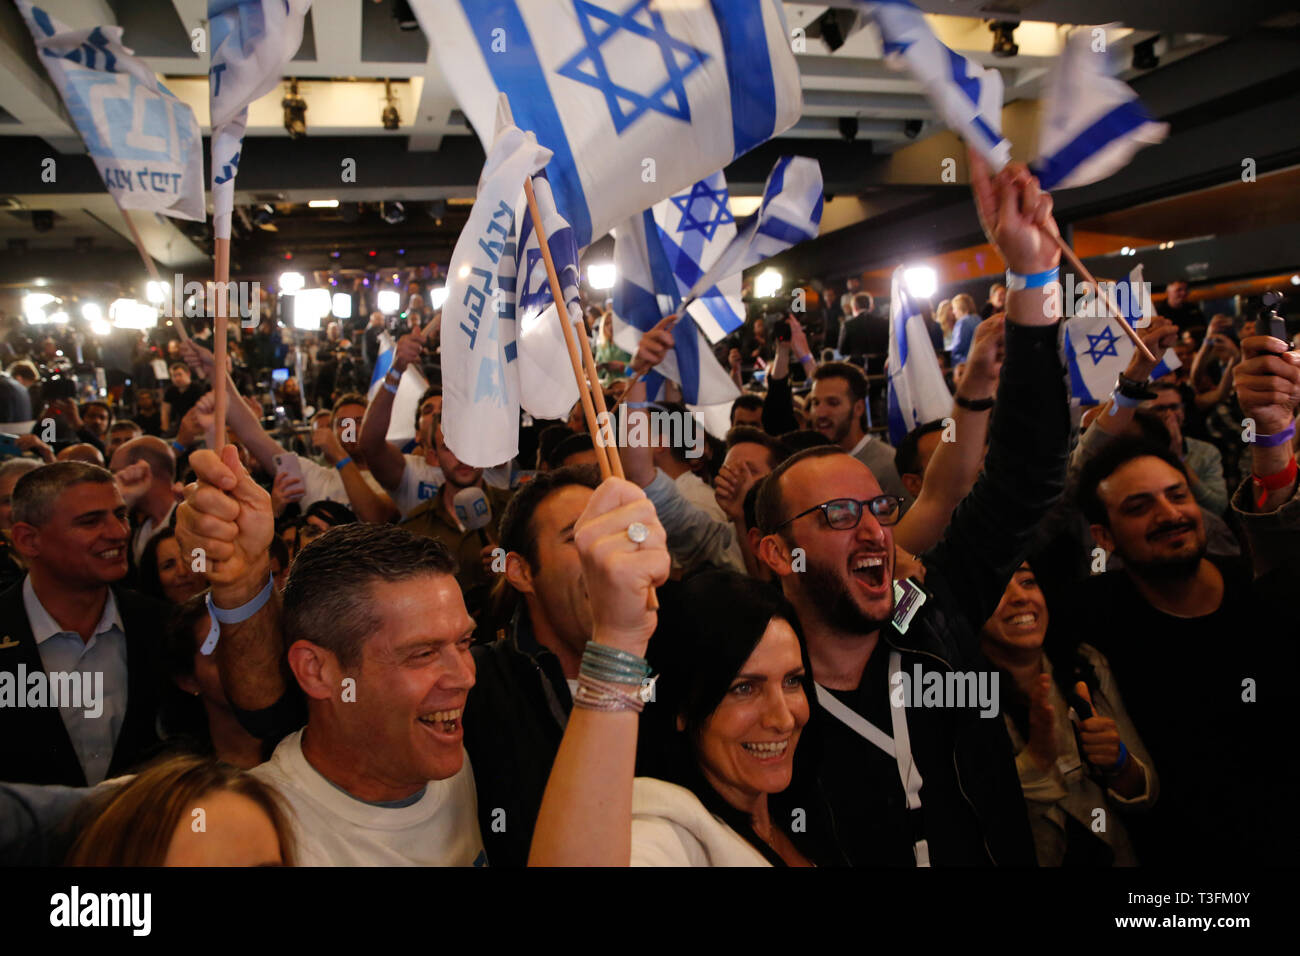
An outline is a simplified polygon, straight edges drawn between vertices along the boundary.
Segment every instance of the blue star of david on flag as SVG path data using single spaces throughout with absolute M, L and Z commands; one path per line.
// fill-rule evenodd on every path
M 675 231 L 679 233 L 697 231 L 703 234 L 707 242 L 712 240 L 719 226 L 735 222 L 728 206 L 728 189 L 711 189 L 707 180 L 701 180 L 693 185 L 689 193 L 670 197 L 672 202 L 682 214 Z M 703 208 L 703 219 L 696 214 L 696 210 Z
M 1099 334 L 1088 334 L 1089 347 L 1085 352 L 1092 360 L 1094 365 L 1099 364 L 1106 356 L 1119 357 L 1116 348 L 1117 337 L 1110 326 L 1105 326 Z
M 651 7 L 651 0 L 640 0 L 620 15 L 585 0 L 574 0 L 574 7 L 587 44 L 557 70 L 558 74 L 597 89 L 603 94 L 617 133 L 621 134 L 647 112 L 652 111 L 690 123 L 692 118 L 683 82 L 709 58 L 707 53 L 668 34 L 661 14 Z M 619 34 L 630 34 L 646 39 L 658 47 L 667 76 L 666 80 L 647 94 L 613 81 L 601 50 L 608 41 Z M 589 63 L 589 72 L 582 67 Z

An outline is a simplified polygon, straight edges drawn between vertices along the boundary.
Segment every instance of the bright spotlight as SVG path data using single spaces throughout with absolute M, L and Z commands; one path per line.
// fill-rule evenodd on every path
M 146 297 L 149 302 L 155 305 L 160 305 L 166 301 L 166 295 L 167 291 L 164 283 L 150 280 L 146 286 Z
M 617 275 L 616 268 L 613 263 L 596 263 L 588 266 L 587 273 L 587 283 L 593 290 L 604 290 L 612 288 L 615 284 Z
M 103 318 L 102 308 L 96 303 L 88 302 L 81 305 L 81 314 L 84 319 L 92 324 L 96 322 L 102 322 Z
M 430 289 L 429 296 L 430 307 L 435 310 L 441 309 L 446 301 L 448 295 L 448 291 L 445 285 L 444 286 Z
M 281 274 L 279 278 L 280 291 L 287 293 L 294 293 L 302 289 L 305 284 L 305 280 L 302 274 L 297 272 L 287 272 Z
M 352 312 L 352 297 L 348 294 L 340 292 L 332 294 L 332 312 L 335 317 L 341 319 L 346 319 L 351 318 Z
M 765 298 L 773 296 L 781 289 L 784 279 L 780 272 L 772 268 L 768 268 L 757 276 L 754 283 L 754 293 L 756 297 Z
M 377 305 L 380 312 L 386 315 L 396 314 L 400 306 L 400 294 L 394 290 L 380 290 L 377 295 Z
M 104 336 L 112 333 L 112 326 L 101 318 L 98 318 L 89 320 L 89 326 L 92 333 L 97 336 Z
M 113 301 L 109 307 L 109 316 L 113 324 L 119 328 L 128 329 L 147 329 L 157 327 L 158 309 L 152 306 L 141 303 L 134 299 L 122 298 Z
M 328 290 L 320 288 L 293 293 L 293 323 L 295 328 L 306 330 L 319 330 L 323 318 L 329 314 L 331 309 L 331 296 Z
M 337 208 L 340 204 L 338 199 L 326 199 L 324 200 L 311 200 L 307 203 L 309 208 Z
M 1294 274 L 1290 279 L 1291 284 L 1294 285 L 1300 286 L 1300 274 Z
M 69 321 L 69 317 L 66 311 L 60 311 L 53 313 L 49 318 L 52 323 L 64 324 Z
M 934 295 L 937 288 L 937 275 L 935 269 L 924 266 L 904 269 L 904 281 L 908 291 L 914 298 L 929 298 Z
M 29 293 L 23 297 L 22 304 L 23 313 L 30 324 L 45 324 L 48 320 L 45 308 L 56 301 L 55 296 L 47 293 Z

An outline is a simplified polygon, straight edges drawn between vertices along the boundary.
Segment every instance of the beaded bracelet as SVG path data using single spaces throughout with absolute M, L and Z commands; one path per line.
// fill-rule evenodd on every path
M 593 678 L 581 672 L 578 679 L 578 688 L 573 700 L 575 707 L 606 712 L 630 711 L 641 712 L 649 695 L 644 692 L 629 692 L 621 688 L 629 685 L 604 681 Z

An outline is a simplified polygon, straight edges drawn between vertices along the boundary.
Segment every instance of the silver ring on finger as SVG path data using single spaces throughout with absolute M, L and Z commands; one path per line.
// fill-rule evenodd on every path
M 639 546 L 648 538 L 649 531 L 646 525 L 638 521 L 633 521 L 627 528 L 626 532 L 628 539 Z

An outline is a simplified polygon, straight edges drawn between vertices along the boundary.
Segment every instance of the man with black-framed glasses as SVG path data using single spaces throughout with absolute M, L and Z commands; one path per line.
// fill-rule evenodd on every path
M 1033 865 L 1035 856 L 1022 794 L 997 695 L 996 672 L 979 651 L 978 631 L 994 610 L 1036 527 L 1063 490 L 1069 427 L 1067 399 L 1058 351 L 1058 249 L 1050 199 L 1024 167 L 1015 163 L 993 178 L 979 157 L 972 156 L 972 183 L 985 233 L 1009 266 L 1005 353 L 982 475 L 958 507 L 938 544 L 921 555 L 922 578 L 896 582 L 894 526 L 901 510 L 866 463 L 836 447 L 810 448 L 788 459 L 767 477 L 758 495 L 759 553 L 798 612 L 816 682 L 823 744 L 816 770 L 796 775 L 795 787 L 815 788 L 829 804 L 835 832 L 828 835 L 854 865 Z

